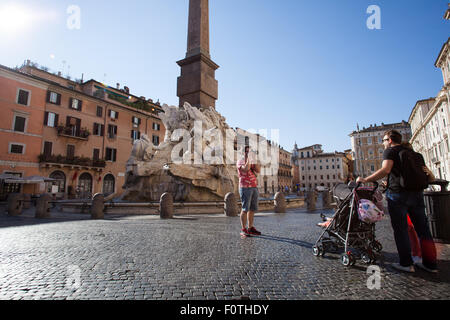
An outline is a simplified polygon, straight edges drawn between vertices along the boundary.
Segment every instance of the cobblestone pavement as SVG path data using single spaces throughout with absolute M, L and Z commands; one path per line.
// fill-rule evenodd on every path
M 285 214 L 262 213 L 256 215 L 255 224 L 264 236 L 241 239 L 239 233 L 239 219 L 216 215 L 178 216 L 171 220 L 162 220 L 153 216 L 106 216 L 106 220 L 90 220 L 88 215 L 55 213 L 51 219 L 37 220 L 26 214 L 20 217 L 9 217 L 0 213 L 0 299 L 135 299 L 168 300 L 189 299 L 199 300 L 216 299 L 434 299 L 450 299 L 450 245 L 439 245 L 439 271 L 437 275 L 418 270 L 413 275 L 394 271 L 391 264 L 398 260 L 388 217 L 377 225 L 377 236 L 384 248 L 379 263 L 381 274 L 380 289 L 370 290 L 367 285 L 369 276 L 366 265 L 359 261 L 354 267 L 346 268 L 341 265 L 338 254 L 327 254 L 322 258 L 313 257 L 311 248 L 321 233 L 316 224 L 320 221 L 319 210 L 311 214 L 302 209 L 294 209 Z

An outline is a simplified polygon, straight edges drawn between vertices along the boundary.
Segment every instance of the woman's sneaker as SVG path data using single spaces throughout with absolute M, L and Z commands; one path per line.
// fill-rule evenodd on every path
M 438 269 L 433 269 L 429 268 L 422 264 L 424 263 L 421 262 L 417 262 L 419 263 L 415 263 L 415 266 L 428 272 L 433 273 L 438 273 Z
M 391 266 L 395 269 L 401 271 L 410 273 L 414 273 L 415 271 L 415 269 L 413 265 L 405 267 L 406 266 L 403 266 L 398 263 L 395 263 Z
M 261 235 L 261 232 L 260 232 L 253 227 L 248 229 L 248 233 L 252 235 Z

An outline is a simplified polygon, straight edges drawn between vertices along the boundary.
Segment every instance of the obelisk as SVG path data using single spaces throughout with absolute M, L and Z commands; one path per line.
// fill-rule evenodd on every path
M 215 103 L 218 97 L 218 82 L 215 78 L 215 71 L 220 67 L 210 59 L 209 35 L 209 0 L 189 0 L 189 7 L 188 31 L 187 44 L 187 50 L 186 57 L 176 63 L 181 67 L 181 75 L 177 81 L 177 94 L 180 106 L 187 102 L 196 107 L 203 108 L 211 106 L 215 108 Z

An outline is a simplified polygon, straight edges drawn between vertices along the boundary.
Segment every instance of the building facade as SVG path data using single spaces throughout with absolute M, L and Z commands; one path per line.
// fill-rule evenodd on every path
M 4 151 L 0 157 L 0 172 L 24 177 L 36 175 L 55 179 L 55 182 L 33 186 L 3 183 L 1 194 L 5 195 L 10 192 L 39 193 L 47 192 L 55 194 L 60 198 L 87 198 L 98 192 L 107 195 L 120 196 L 125 177 L 125 165 L 129 158 L 134 141 L 145 133 L 156 145 L 163 141 L 165 130 L 157 114 L 162 111 L 159 105 L 143 98 L 131 95 L 128 88 L 123 89 L 108 87 L 94 80 L 84 82 L 71 80 L 39 68 L 27 61 L 19 70 L 0 66 L 0 108 L 5 115 L 0 123 L 1 144 Z
M 311 190 L 320 187 L 327 188 L 329 189 L 338 184 L 346 181 L 349 173 L 348 168 L 348 161 L 345 153 L 336 151 L 333 153 L 324 153 L 320 144 L 314 145 L 298 149 L 293 152 L 295 161 L 297 161 L 299 165 L 299 177 L 297 178 L 299 182 L 301 190 Z M 298 154 L 298 158 L 294 156 Z
M 290 193 L 293 189 L 293 167 L 291 163 L 292 159 L 292 153 L 285 150 L 281 147 L 279 147 L 279 158 L 278 181 L 278 191 L 284 191 L 288 190 Z
M 445 180 L 450 180 L 450 147 L 449 140 L 450 128 L 449 126 L 450 116 L 450 38 L 444 43 L 435 63 L 435 67 L 440 68 L 442 72 L 443 80 L 443 86 L 436 97 L 418 101 L 414 107 L 409 118 L 409 123 L 411 124 L 412 134 L 410 142 L 416 151 L 423 155 L 427 165 L 436 177 Z M 450 10 L 449 8 L 444 16 L 445 20 L 450 20 Z
M 371 125 L 367 128 L 363 127 L 361 131 L 358 126 L 358 129 L 350 134 L 352 150 L 352 156 L 354 160 L 354 172 L 355 178 L 359 176 L 368 176 L 380 169 L 382 165 L 384 148 L 383 141 L 384 133 L 389 130 L 396 130 L 401 133 L 403 141 L 409 141 L 411 137 L 411 130 L 410 125 L 405 121 L 401 121 L 403 122 L 391 124 Z

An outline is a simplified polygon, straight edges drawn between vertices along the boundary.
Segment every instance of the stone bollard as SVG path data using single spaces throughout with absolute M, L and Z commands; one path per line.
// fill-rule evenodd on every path
M 23 207 L 23 203 L 22 198 L 23 200 L 23 195 L 19 193 L 12 193 L 8 195 L 7 205 L 8 216 L 16 216 L 21 215 Z
M 91 207 L 91 219 L 104 219 L 104 195 L 100 193 L 99 193 L 95 195 L 94 195 Z
M 277 192 L 274 197 L 274 201 L 275 213 L 286 213 L 286 200 L 284 194 L 281 192 Z
M 40 219 L 50 218 L 51 217 L 50 210 L 50 203 L 49 203 L 52 199 L 52 197 L 48 194 L 43 194 L 37 199 L 36 203 L 35 214 L 35 218 Z
M 331 204 L 331 200 L 330 193 L 327 191 L 323 191 L 322 194 L 322 207 L 325 208 L 329 208 Z
M 315 191 L 308 191 L 307 194 L 307 207 L 308 211 L 312 211 L 316 210 L 316 195 Z
M 224 212 L 226 216 L 233 217 L 238 216 L 239 213 L 237 201 L 236 197 L 234 193 L 230 192 L 225 195 L 224 202 Z
M 23 194 L 23 208 L 25 209 L 29 209 L 31 206 L 31 198 L 32 200 L 31 194 Z
M 173 198 L 171 194 L 169 193 L 165 193 L 161 195 L 160 202 L 159 210 L 160 212 L 160 218 L 163 219 L 172 219 L 174 210 L 173 203 Z

